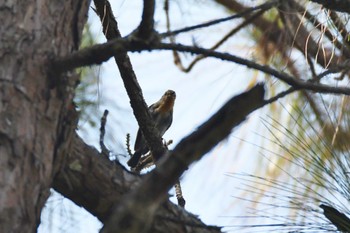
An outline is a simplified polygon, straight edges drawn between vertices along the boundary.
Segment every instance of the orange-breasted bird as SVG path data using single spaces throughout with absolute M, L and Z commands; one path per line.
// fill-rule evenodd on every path
M 160 100 L 150 106 L 149 107 L 150 114 L 155 124 L 155 127 L 158 131 L 161 138 L 170 126 L 171 126 L 173 118 L 173 109 L 176 96 L 175 92 L 171 90 L 167 90 L 163 95 Z M 149 149 L 146 141 L 140 129 L 138 129 L 136 140 L 134 148 L 135 152 L 127 163 L 131 168 L 136 167 L 142 155 L 148 153 Z

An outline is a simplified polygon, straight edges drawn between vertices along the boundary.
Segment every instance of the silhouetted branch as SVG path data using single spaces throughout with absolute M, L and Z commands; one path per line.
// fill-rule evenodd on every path
M 284 97 L 288 95 L 297 90 L 298 89 L 296 89 L 293 87 L 290 88 L 285 91 L 283 91 L 271 98 L 265 101 L 265 105 L 272 103 L 278 100 L 279 99 Z
M 116 55 L 124 52 L 125 53 L 130 46 L 130 42 L 124 39 L 120 38 L 116 38 L 112 40 L 102 44 L 98 44 L 87 48 L 85 48 L 73 53 L 70 55 L 62 58 L 58 58 L 53 61 L 50 68 L 52 72 L 56 75 L 60 73 L 84 66 L 97 65 L 101 64 Z
M 144 0 L 143 12 L 142 16 L 142 20 L 138 28 L 137 28 L 135 33 L 138 38 L 144 39 L 146 40 L 150 38 L 152 33 L 156 33 L 154 31 L 154 20 L 155 4 L 155 0 Z
M 101 117 L 100 134 L 100 139 L 99 141 L 101 149 L 101 154 L 107 158 L 108 159 L 109 159 L 109 155 L 110 151 L 107 148 L 104 143 L 105 130 L 105 126 L 107 121 L 107 116 L 109 112 L 107 109 L 104 112 L 103 116 Z
M 350 1 L 348 0 L 312 0 L 310 1 L 315 2 L 322 5 L 322 6 L 331 10 L 335 10 L 336 11 L 348 13 L 350 14 Z
M 324 216 L 334 225 L 335 225 L 338 230 L 344 232 L 350 232 L 350 219 L 344 214 L 340 212 L 336 209 L 333 207 L 323 204 L 322 205 L 321 203 L 320 208 L 322 208 L 324 212 Z
M 209 49 L 211 50 L 215 50 L 231 37 L 243 28 L 262 15 L 267 9 L 261 9 L 247 18 L 240 24 L 236 27 L 234 28 L 222 38 L 213 46 Z M 187 68 L 183 67 L 179 54 L 178 56 L 178 51 L 174 50 L 173 49 L 174 55 L 174 59 L 175 63 L 179 68 L 182 71 L 187 72 L 191 71 L 195 64 L 201 60 L 206 58 L 206 56 L 202 54 L 200 54 L 189 64 Z M 175 44 L 175 38 L 171 37 L 170 36 L 170 40 L 172 44 Z
M 297 79 L 283 72 L 278 71 L 269 66 L 265 65 L 261 65 L 253 61 L 246 59 L 227 53 L 223 53 L 192 46 L 188 46 L 180 44 L 170 44 L 163 43 L 151 46 L 153 49 L 168 50 L 174 50 L 196 54 L 201 54 L 205 55 L 209 57 L 214 57 L 223 60 L 230 61 L 261 71 L 265 73 L 273 76 L 297 89 L 303 89 L 310 90 L 321 93 L 326 93 L 341 94 L 350 95 L 350 88 L 342 87 L 334 87 L 318 83 L 315 83 L 303 80 Z
M 278 1 L 277 0 L 273 0 L 266 3 L 264 3 L 258 6 L 246 9 L 243 11 L 234 15 L 210 21 L 209 22 L 196 25 L 187 27 L 169 32 L 161 33 L 160 36 L 164 38 L 164 37 L 173 36 L 182 33 L 192 31 L 198 29 L 207 27 L 215 25 L 224 22 L 234 19 L 244 17 L 242 16 L 248 15 L 253 12 L 258 10 L 262 10 L 264 11 L 269 9 L 275 6 L 277 6 Z
M 67 155 L 64 165 L 58 174 L 54 177 L 53 186 L 54 189 L 72 201 L 77 205 L 83 207 L 102 222 L 106 220 L 110 213 L 113 206 L 120 203 L 122 196 L 134 188 L 136 184 L 142 181 L 140 176 L 133 174 L 128 171 L 117 161 L 115 162 L 101 158 L 98 151 L 94 148 L 86 144 L 79 136 L 75 134 L 72 141 L 72 147 L 71 152 Z M 151 229 L 151 233 L 161 233 L 166 232 L 171 229 L 175 232 L 183 232 L 184 226 L 190 232 L 217 233 L 221 232 L 219 227 L 207 226 L 195 216 L 184 210 L 170 201 L 166 201 L 157 209 L 153 225 Z
M 251 60 L 245 59 L 231 54 L 214 51 L 207 49 L 179 44 L 160 43 L 150 44 L 149 43 L 145 44 L 140 42 L 130 41 L 126 38 L 113 41 L 103 44 L 84 49 L 69 56 L 56 61 L 57 67 L 69 67 L 68 63 L 72 64 L 70 67 L 71 69 L 74 61 L 78 64 L 83 64 L 88 65 L 87 62 L 92 60 L 86 59 L 96 53 L 101 54 L 108 60 L 108 56 L 106 54 L 119 56 L 118 54 L 124 54 L 123 49 L 136 52 L 147 50 L 175 50 L 195 54 L 201 54 L 208 57 L 212 57 L 227 61 L 234 62 L 263 72 L 273 76 L 297 89 L 304 89 L 322 93 L 329 93 L 350 95 L 350 89 L 345 87 L 334 87 L 318 83 L 297 79 L 283 72 L 281 72 L 267 65 L 261 65 Z M 125 82 L 130 84 L 130 90 L 137 90 L 131 88 L 131 86 L 136 87 L 135 81 L 131 81 L 125 77 Z M 139 85 L 137 84 L 138 91 L 132 93 L 133 99 L 137 96 L 136 93 L 141 93 L 141 89 L 139 89 Z M 82 52 L 87 56 L 81 56 Z M 121 43 L 123 45 L 114 45 Z M 62 64 L 67 64 L 67 66 L 63 66 Z M 136 102 L 142 101 L 140 99 Z M 79 67 L 80 65 L 75 67 Z

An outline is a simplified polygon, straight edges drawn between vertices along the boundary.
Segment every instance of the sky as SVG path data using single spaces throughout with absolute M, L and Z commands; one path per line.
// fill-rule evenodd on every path
M 148 106 L 158 100 L 166 90 L 171 89 L 175 91 L 177 96 L 175 104 L 173 124 L 163 137 L 168 140 L 172 138 L 174 142 L 170 149 L 174 147 L 182 138 L 188 135 L 220 108 L 228 99 L 246 90 L 250 82 L 261 78 L 257 73 L 239 65 L 210 58 L 204 60 L 198 63 L 190 73 L 183 73 L 173 63 L 172 53 L 168 51 L 156 52 L 129 53 L 129 55 Z M 261 124 L 261 118 L 266 116 L 266 108 L 254 113 L 226 139 L 186 171 L 181 180 L 182 191 L 186 202 L 186 210 L 195 214 L 207 224 L 223 226 L 237 224 L 237 219 L 230 217 L 245 214 L 247 206 L 234 197 L 242 194 L 240 181 L 229 176 L 230 173 L 253 173 L 261 161 L 258 146 L 262 140 L 258 133 L 265 127 Z M 100 68 L 98 95 L 91 96 L 91 100 L 99 102 L 99 112 L 95 112 L 100 117 L 105 108 L 110 111 L 107 121 L 106 132 L 106 145 L 116 156 L 124 166 L 127 160 L 124 143 L 126 134 L 130 132 L 132 144 L 135 139 L 138 126 L 131 109 L 127 95 L 114 60 L 111 59 Z M 42 223 L 38 232 L 84 232 L 88 233 L 97 232 L 101 225 L 96 219 L 78 207 L 72 207 L 69 201 L 55 194 L 47 204 L 53 203 L 54 209 L 58 214 L 45 210 L 42 216 Z M 184 3 L 177 1 L 170 1 L 172 29 L 180 28 L 227 16 L 229 12 L 209 1 L 191 1 Z M 122 35 L 126 35 L 136 28 L 141 18 L 142 1 L 111 1 L 112 7 Z M 214 44 L 222 34 L 231 30 L 238 21 L 231 21 L 210 28 L 179 36 L 176 40 L 190 45 L 194 42 L 203 47 L 208 47 Z M 253 58 L 253 42 L 248 37 L 247 33 L 241 32 L 234 39 L 223 45 L 222 49 L 243 57 Z M 78 131 L 86 142 L 98 148 L 98 128 L 92 128 L 85 122 L 80 122 L 82 129 Z M 103 43 L 105 40 L 98 17 L 90 10 L 88 20 L 98 43 Z M 156 29 L 161 32 L 165 31 L 165 17 L 162 6 L 158 3 L 155 17 Z M 187 65 L 193 57 L 187 54 L 184 61 Z M 175 198 L 170 199 L 176 203 Z M 169 193 L 174 194 L 173 190 Z

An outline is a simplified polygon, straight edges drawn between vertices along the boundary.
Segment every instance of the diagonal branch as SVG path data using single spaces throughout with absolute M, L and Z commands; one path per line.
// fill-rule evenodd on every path
M 350 14 L 350 1 L 348 0 L 311 0 L 311 1 L 322 5 L 322 6 L 331 10 L 333 10 Z
M 318 83 L 315 83 L 303 80 L 297 79 L 283 72 L 281 72 L 269 66 L 259 64 L 253 61 L 236 56 L 232 55 L 228 53 L 223 53 L 192 46 L 188 46 L 180 44 L 173 44 L 161 43 L 148 48 L 151 49 L 170 50 L 174 50 L 196 54 L 202 54 L 209 57 L 214 57 L 223 60 L 230 61 L 261 71 L 265 73 L 273 76 L 297 89 L 304 89 L 313 91 L 321 93 L 326 93 L 341 94 L 350 95 L 350 88 L 342 87 L 334 87 Z
M 335 208 L 331 206 L 325 204 L 321 204 L 320 207 L 321 208 L 323 209 L 324 213 L 323 213 L 326 218 L 335 226 L 336 226 L 337 230 L 343 232 L 349 232 L 350 230 L 350 220 L 345 214 L 340 212 Z
M 336 65 L 336 61 L 346 60 L 342 56 L 335 54 L 328 50 L 321 56 L 318 57 L 320 46 L 313 38 L 309 36 L 311 32 L 304 26 L 297 12 L 300 10 L 295 1 L 289 0 L 291 1 L 280 1 L 279 8 L 282 17 L 281 19 L 285 19 L 285 26 L 281 28 L 274 22 L 269 21 L 263 17 L 261 17 L 257 20 L 253 21 L 253 26 L 258 29 L 263 33 L 265 39 L 273 43 L 278 51 L 281 51 L 281 54 L 289 54 L 290 49 L 295 48 L 302 53 L 314 58 L 319 57 L 316 60 L 319 65 L 325 68 L 332 68 L 332 66 Z M 239 12 L 249 8 L 234 0 L 214 0 L 230 10 Z
M 263 84 L 259 84 L 250 90 L 231 99 L 217 112 L 213 116 L 190 135 L 183 139 L 181 141 L 169 155 L 162 158 L 155 169 L 144 177 L 143 181 L 134 189 L 127 194 L 113 212 L 113 214 L 109 217 L 101 231 L 102 233 L 121 232 L 147 232 L 151 224 L 154 214 L 158 207 L 165 199 L 168 191 L 177 181 L 181 175 L 191 163 L 199 159 L 230 134 L 232 129 L 244 121 L 248 114 L 264 105 L 264 94 L 265 92 Z
M 209 49 L 211 50 L 215 50 L 219 47 L 226 41 L 243 28 L 245 27 L 264 13 L 264 12 L 269 9 L 265 8 L 267 9 L 262 9 L 253 14 L 247 18 L 240 24 L 236 27 L 234 28 L 222 38 L 213 46 Z M 173 50 L 174 59 L 174 63 L 178 66 L 181 71 L 186 72 L 190 72 L 196 63 L 200 61 L 201 60 L 206 58 L 207 57 L 201 54 L 199 56 L 198 54 L 188 66 L 187 68 L 184 67 L 178 54 L 176 50 Z M 176 43 L 174 37 L 170 37 L 170 41 L 172 44 Z
M 108 45 L 107 48 L 118 50 L 114 52 L 114 57 L 120 72 L 125 88 L 130 99 L 130 103 L 138 123 L 154 157 L 159 158 L 166 150 L 155 128 L 146 104 L 143 97 L 142 92 L 131 63 L 126 51 L 120 51 L 113 47 L 113 43 Z M 94 0 L 96 11 L 100 18 L 103 25 L 103 30 L 106 36 L 107 40 L 117 39 L 121 37 L 117 23 L 111 9 L 109 2 L 104 0 Z M 102 49 L 104 53 L 108 51 Z M 128 45 L 131 45 L 130 41 Z M 125 43 L 123 46 L 127 46 Z
M 66 160 L 63 167 L 54 179 L 53 184 L 53 188 L 60 193 L 71 200 L 76 204 L 84 208 L 101 221 L 104 222 L 111 213 L 111 207 L 116 204 L 120 203 L 123 194 L 128 192 L 138 184 L 141 180 L 140 176 L 130 173 L 118 162 L 114 163 L 104 157 L 94 148 L 86 144 L 79 136 L 75 134 L 72 141 L 70 153 L 66 156 Z M 216 233 L 220 233 L 220 228 L 206 225 L 195 216 L 185 211 L 180 207 L 169 201 L 165 202 L 157 209 L 151 231 L 155 233 L 170 232 L 167 230 L 171 229 L 175 232 L 184 232 L 184 228 L 191 232 Z

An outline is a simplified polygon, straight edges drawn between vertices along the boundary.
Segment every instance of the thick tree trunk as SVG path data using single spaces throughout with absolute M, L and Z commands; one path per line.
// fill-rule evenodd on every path
M 77 48 L 86 18 L 89 0 L 48 1 L 36 1 L 32 0 L 24 1 L 16 0 L 8 1 L 0 2 L 0 62 L 1 66 L 0 73 L 0 232 L 35 232 L 39 223 L 41 210 L 48 196 L 51 183 L 55 174 L 60 168 L 62 159 L 55 156 L 67 148 L 70 136 L 74 131 L 76 117 L 71 114 L 73 93 L 77 77 L 73 74 L 57 77 L 50 73 L 48 67 L 51 58 L 66 55 Z

